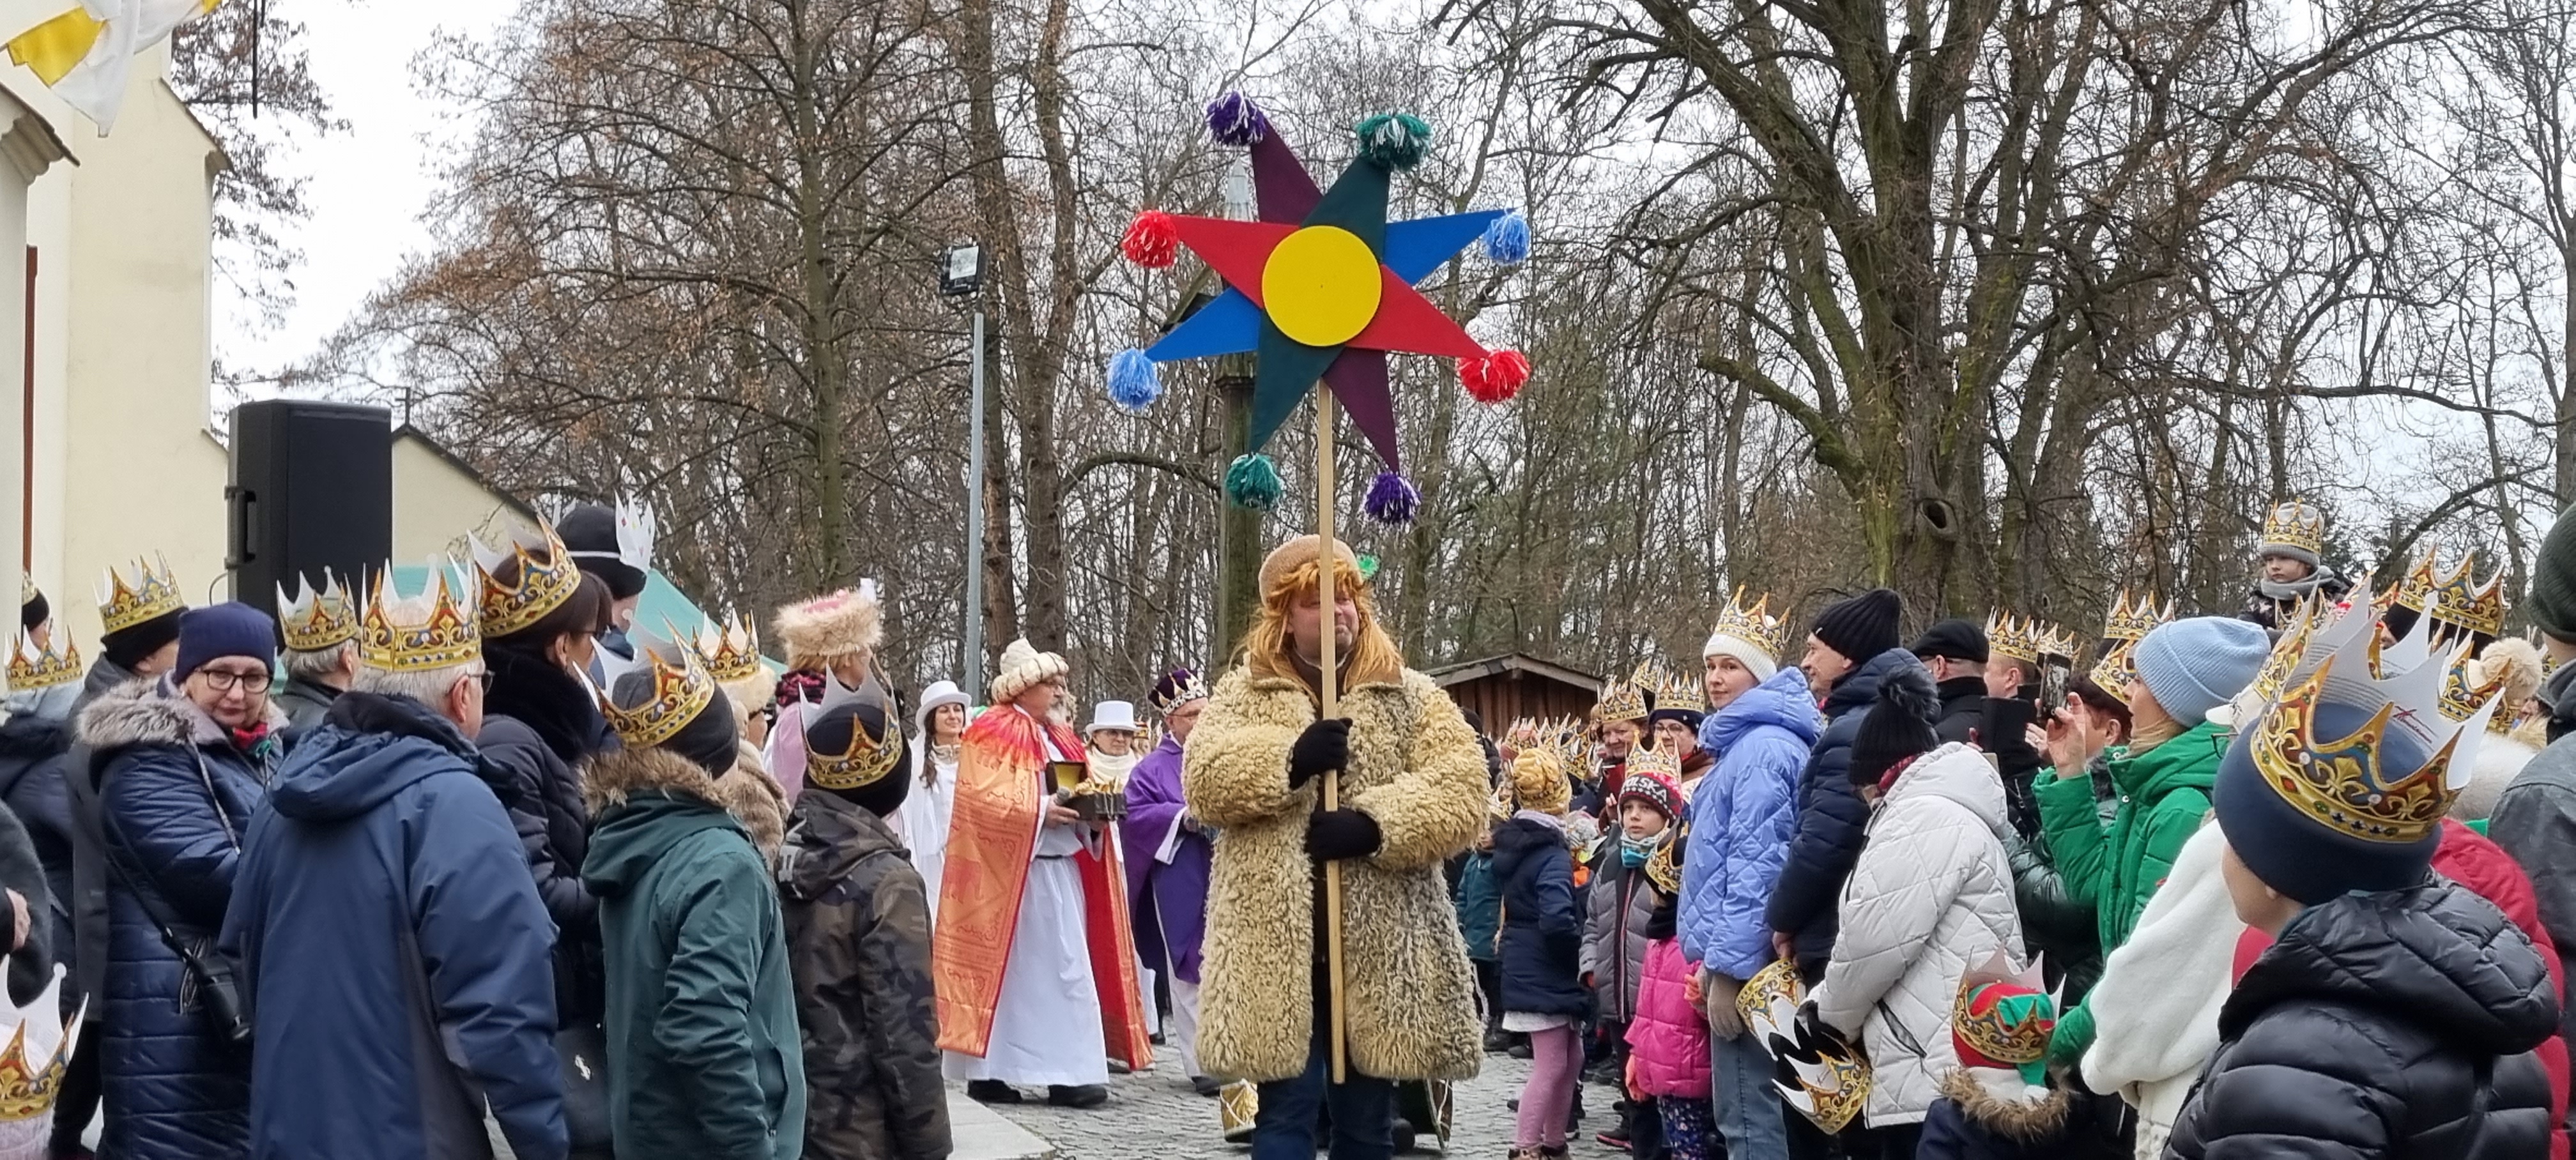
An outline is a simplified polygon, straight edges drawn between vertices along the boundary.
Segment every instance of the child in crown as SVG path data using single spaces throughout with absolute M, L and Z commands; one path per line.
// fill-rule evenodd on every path
M 2057 1014 L 2052 997 L 2036 988 L 2041 972 L 2035 967 L 2015 977 L 2000 957 L 1963 977 L 1960 998 L 1953 1011 L 1952 1040 L 1960 1064 L 1944 1075 L 1939 1096 L 1926 1116 L 1917 1160 L 2036 1160 L 2063 1155 L 2075 1144 L 2068 1130 L 2071 1093 L 2051 1086 L 2045 1060 Z

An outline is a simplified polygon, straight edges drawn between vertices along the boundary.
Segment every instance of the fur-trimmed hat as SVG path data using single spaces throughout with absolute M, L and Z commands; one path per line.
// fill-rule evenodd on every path
M 856 589 L 845 589 L 778 609 L 776 621 L 777 636 L 785 643 L 791 669 L 821 669 L 835 659 L 857 655 L 871 655 L 882 639 L 882 608 L 874 580 L 863 580 Z
M 1030 687 L 1052 678 L 1070 674 L 1069 662 L 1059 654 L 1038 652 L 1024 637 L 1013 641 L 1005 650 L 1000 660 L 999 669 L 991 684 L 991 701 L 997 705 L 1011 701 Z
M 1321 554 L 1321 537 L 1310 534 L 1291 539 L 1273 550 L 1265 559 L 1259 571 L 1260 591 L 1267 593 L 1286 576 L 1301 567 L 1318 559 Z M 1348 542 L 1337 538 L 1334 542 L 1336 558 L 1358 570 L 1359 564 L 1355 551 Z

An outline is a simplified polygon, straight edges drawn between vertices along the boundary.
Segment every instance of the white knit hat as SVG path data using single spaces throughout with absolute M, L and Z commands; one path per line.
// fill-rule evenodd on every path
M 1777 659 L 1769 650 L 1735 635 L 1721 631 L 1708 638 L 1703 650 L 1703 657 L 1729 656 L 1735 659 L 1756 675 L 1757 683 L 1768 680 L 1776 673 Z
M 1070 664 L 1059 654 L 1038 652 L 1024 637 L 1013 641 L 1005 650 L 1000 660 L 999 671 L 991 686 L 992 701 L 997 705 L 1012 700 L 1028 688 L 1049 679 L 1069 674 Z

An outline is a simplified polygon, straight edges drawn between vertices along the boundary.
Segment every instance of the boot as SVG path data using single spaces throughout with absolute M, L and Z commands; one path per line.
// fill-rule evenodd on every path
M 1050 1085 L 1047 1103 L 1052 1105 L 1078 1109 L 1096 1108 L 1108 1101 L 1109 1095 L 1108 1088 L 1103 1085 Z
M 974 1080 L 967 1084 L 967 1094 L 971 1099 L 988 1104 L 1014 1105 L 1023 1102 L 1022 1094 L 1006 1083 L 998 1080 Z

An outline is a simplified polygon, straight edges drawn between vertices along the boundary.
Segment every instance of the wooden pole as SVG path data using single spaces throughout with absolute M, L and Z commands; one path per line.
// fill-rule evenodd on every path
M 1321 541 L 1319 595 L 1322 616 L 1319 651 L 1321 720 L 1337 716 L 1337 560 L 1335 522 L 1335 403 L 1330 389 L 1320 384 L 1316 387 L 1318 535 Z M 1346 1022 L 1341 875 L 1339 859 L 1325 863 L 1325 897 L 1330 1017 L 1330 1080 L 1337 1085 L 1346 1081 Z M 1339 809 L 1338 768 L 1324 772 L 1323 805 L 1326 810 Z

